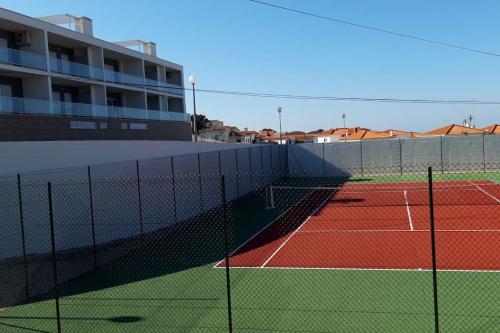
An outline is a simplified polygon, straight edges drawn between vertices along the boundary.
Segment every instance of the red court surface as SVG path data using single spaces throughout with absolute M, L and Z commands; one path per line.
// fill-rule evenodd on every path
M 232 268 L 305 269 L 425 270 L 432 270 L 429 195 L 427 183 L 390 183 L 386 184 L 345 184 L 339 189 L 314 189 L 270 224 L 247 241 L 230 256 L 230 264 Z M 437 266 L 438 270 L 500 271 L 500 184 L 483 180 L 477 181 L 437 182 L 433 184 Z M 224 267 L 225 262 L 221 261 L 215 267 Z

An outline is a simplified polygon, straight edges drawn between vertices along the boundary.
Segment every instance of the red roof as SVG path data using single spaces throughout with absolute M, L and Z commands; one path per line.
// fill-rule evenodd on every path
M 481 129 L 487 133 L 485 134 L 495 134 L 500 135 L 500 124 L 493 124 L 491 125 L 483 128 Z
M 460 135 L 479 134 L 483 134 L 486 132 L 482 129 L 479 129 L 453 124 L 446 126 L 429 131 L 428 131 L 423 134 L 428 135 L 433 135 L 437 136 L 444 135 Z

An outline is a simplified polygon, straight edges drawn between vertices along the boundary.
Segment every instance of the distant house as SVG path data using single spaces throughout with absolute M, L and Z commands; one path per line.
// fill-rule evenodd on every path
M 212 127 L 200 130 L 200 134 L 199 135 L 200 141 L 211 141 L 233 143 L 238 142 L 242 142 L 243 138 L 243 135 L 239 134 L 239 130 L 237 127 L 229 126 L 223 126 L 219 127 Z
M 314 142 L 317 143 L 328 143 L 341 141 L 351 134 L 353 134 L 357 132 L 362 129 L 359 127 L 354 127 L 350 128 L 335 128 L 327 130 L 321 132 L 316 134 Z
M 442 136 L 451 135 L 455 136 L 468 135 L 480 135 L 485 134 L 485 129 L 479 129 L 471 127 L 453 124 L 451 124 L 446 126 L 425 132 L 424 135 L 429 136 Z
M 500 135 L 500 124 L 492 124 L 492 125 L 485 127 L 480 130 L 482 130 L 486 133 L 484 134 L 491 134 Z
M 246 129 L 242 131 L 239 131 L 239 133 L 242 137 L 242 142 L 247 143 L 254 143 L 258 141 L 260 141 L 260 136 L 258 132 Z
M 411 139 L 423 137 L 425 136 L 421 134 L 416 132 L 411 132 L 393 129 L 389 129 L 381 132 L 381 133 L 387 134 L 391 137 L 398 138 L 411 138 Z
M 389 139 L 394 138 L 394 136 L 381 132 L 368 129 L 359 129 L 359 130 L 352 134 L 348 135 L 345 139 L 347 141 L 351 141 L 349 142 L 355 141 L 368 140 Z
M 316 135 L 317 134 L 312 134 L 299 131 L 296 131 L 292 132 L 286 132 L 281 135 L 281 140 L 279 133 L 275 133 L 275 135 L 270 137 L 265 138 L 264 140 L 270 142 L 276 142 L 281 144 L 292 143 L 290 144 L 297 143 L 314 143 L 314 139 Z

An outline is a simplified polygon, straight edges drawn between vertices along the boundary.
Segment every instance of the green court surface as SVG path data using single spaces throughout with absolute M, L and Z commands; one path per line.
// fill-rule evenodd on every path
M 149 249 L 133 252 L 98 270 L 84 275 L 60 286 L 60 307 L 62 332 L 170 332 L 175 333 L 198 332 L 228 332 L 226 270 L 212 267 L 223 257 L 219 234 L 211 234 L 208 227 L 194 230 L 190 227 L 183 230 L 191 236 L 180 239 L 174 253 L 178 254 L 188 250 L 189 256 L 187 261 L 170 260 L 172 247 L 161 247 L 173 239 L 150 243 Z M 432 272 L 426 271 L 315 270 L 257 269 L 231 269 L 232 316 L 234 332 L 350 332 L 434 332 L 434 313 Z M 438 272 L 440 323 L 442 332 L 500 332 L 500 272 Z M 55 303 L 51 293 L 31 302 L 0 310 L 0 332 L 56 332 Z M 276 218 L 279 212 L 267 209 L 264 195 L 253 195 L 233 204 L 231 210 L 233 225 L 233 248 L 242 243 Z M 393 176 L 383 175 L 344 179 L 349 182 L 394 182 L 427 181 L 426 175 Z M 436 174 L 435 180 L 453 180 L 482 179 L 500 181 L 500 173 L 478 173 Z M 293 185 L 306 182 L 295 180 Z M 317 182 L 325 183 L 324 178 Z

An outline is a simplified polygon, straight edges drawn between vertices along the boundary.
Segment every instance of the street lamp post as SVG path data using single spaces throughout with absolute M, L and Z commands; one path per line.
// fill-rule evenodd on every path
M 346 132 L 348 132 L 346 127 L 345 118 L 346 120 L 346 115 L 344 112 L 342 115 L 343 122 L 343 126 L 345 131 L 344 136 L 344 142 L 346 142 L 347 135 L 348 133 Z
M 281 116 L 282 108 L 280 107 L 278 107 L 277 111 L 279 115 L 279 132 L 280 144 L 283 144 L 282 139 L 282 131 Z
M 195 95 L 195 84 L 197 84 L 197 78 L 195 75 L 191 75 L 190 77 L 189 75 L 189 81 L 192 85 L 193 105 L 193 123 L 194 141 L 196 142 L 198 141 L 197 128 L 196 100 Z

